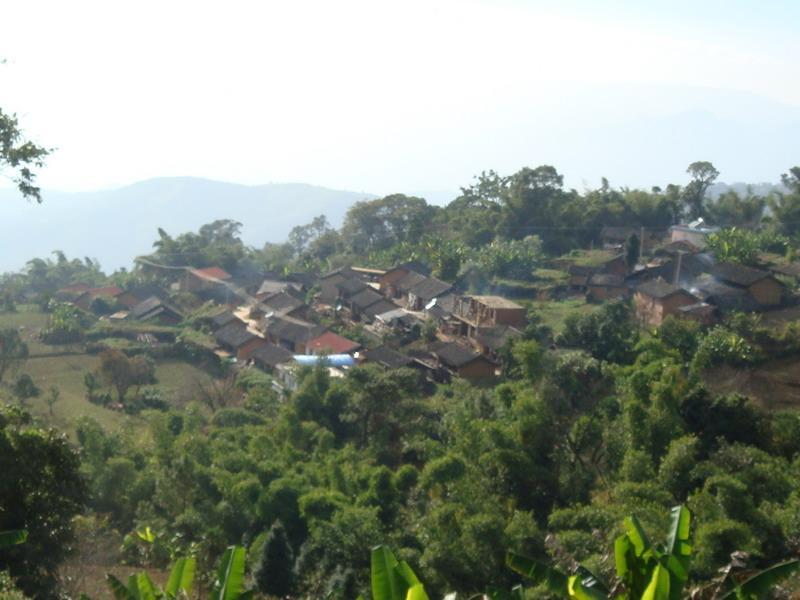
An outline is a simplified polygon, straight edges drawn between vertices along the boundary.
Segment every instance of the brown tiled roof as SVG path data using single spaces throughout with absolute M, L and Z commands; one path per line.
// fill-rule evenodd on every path
M 206 267 L 208 268 L 196 269 L 192 269 L 191 272 L 195 275 L 203 279 L 226 280 L 230 279 L 232 276 L 220 267 Z
M 688 296 L 692 296 L 692 294 L 686 290 L 680 287 L 660 279 L 652 279 L 654 280 L 647 281 L 636 287 L 636 291 L 657 299 L 664 299 L 676 294 L 680 294 L 682 293 Z
M 319 352 L 328 352 L 334 354 L 348 354 L 357 350 L 362 346 L 358 343 L 348 339 L 333 332 L 328 331 L 309 341 L 307 345 L 309 350 Z
M 761 280 L 772 276 L 769 272 L 738 264 L 729 262 L 717 264 L 711 271 L 713 277 L 720 280 L 737 286 L 748 287 Z

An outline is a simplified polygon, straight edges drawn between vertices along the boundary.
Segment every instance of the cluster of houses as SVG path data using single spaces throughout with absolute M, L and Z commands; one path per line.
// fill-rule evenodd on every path
M 354 267 L 343 267 L 317 277 L 310 287 L 306 282 L 280 277 L 265 278 L 250 294 L 245 290 L 236 290 L 242 296 L 210 321 L 222 357 L 233 357 L 238 361 L 251 364 L 273 374 L 283 387 L 290 388 L 295 384 L 294 371 L 296 365 L 307 365 L 323 360 L 333 376 L 341 376 L 347 368 L 367 362 L 377 363 L 387 368 L 406 367 L 418 370 L 421 379 L 430 382 L 443 382 L 457 376 L 474 382 L 492 380 L 499 372 L 498 352 L 509 338 L 520 336 L 525 323 L 525 308 L 513 302 L 496 296 L 463 296 L 450 284 L 433 277 L 425 266 L 417 263 L 407 263 L 386 271 Z M 359 324 L 364 335 L 374 342 L 365 345 L 345 337 L 320 324 L 323 318 L 345 326 Z M 436 339 L 418 344 L 424 322 L 433 320 L 437 330 Z M 219 276 L 220 285 L 228 285 L 227 280 Z M 393 340 L 393 344 L 381 343 L 387 339 Z
M 257 279 L 237 280 L 220 268 L 186 269 L 172 285 L 173 289 L 219 303 L 221 310 L 207 321 L 220 358 L 254 366 L 272 374 L 281 387 L 291 389 L 296 385 L 295 372 L 298 365 L 312 365 L 323 361 L 333 376 L 342 376 L 347 369 L 369 361 L 388 368 L 407 367 L 417 370 L 422 381 L 445 382 L 456 376 L 475 382 L 490 380 L 501 372 L 501 350 L 513 339 L 521 336 L 526 323 L 526 308 L 502 296 L 462 294 L 449 283 L 432 276 L 426 265 L 411 261 L 386 270 L 346 266 L 315 277 L 304 273 L 284 275 L 262 274 Z M 785 273 L 790 267 L 777 267 L 774 272 L 730 263 L 718 263 L 703 248 L 708 228 L 697 223 L 672 229 L 670 241 L 642 232 L 642 247 L 650 258 L 631 269 L 622 254 L 609 253 L 607 259 L 592 266 L 568 264 L 570 289 L 595 302 L 631 297 L 641 324 L 657 327 L 669 314 L 710 323 L 731 310 L 760 311 L 783 306 L 791 296 L 778 276 L 799 277 L 800 269 Z M 147 288 L 124 290 L 113 286 L 96 288 L 78 285 L 59 290 L 59 297 L 87 310 L 96 310 L 97 301 L 115 309 L 107 318 L 175 326 L 185 318 L 160 289 Z M 618 251 L 636 229 L 608 228 L 603 237 L 606 248 Z M 336 333 L 350 331 L 357 325 L 359 342 Z
M 713 230 L 699 222 L 684 226 L 675 226 L 670 230 L 671 240 L 652 249 L 652 256 L 645 262 L 630 268 L 622 254 L 617 254 L 594 266 L 569 265 L 569 285 L 576 292 L 584 293 L 588 301 L 602 301 L 632 297 L 638 319 L 643 325 L 657 326 L 668 316 L 673 315 L 697 320 L 708 325 L 732 311 L 762 312 L 782 307 L 795 300 L 780 277 L 796 278 L 800 269 L 791 265 L 765 269 L 715 261 L 713 254 L 705 250 L 705 236 Z

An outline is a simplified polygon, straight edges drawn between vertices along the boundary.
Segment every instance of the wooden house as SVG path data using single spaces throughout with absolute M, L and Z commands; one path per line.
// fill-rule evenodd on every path
M 247 328 L 242 328 L 235 323 L 231 323 L 213 333 L 216 341 L 221 347 L 230 352 L 239 360 L 245 361 L 249 359 L 252 352 L 257 348 L 267 342 L 264 339 L 251 331 Z
M 688 291 L 666 281 L 657 279 L 643 283 L 636 288 L 634 294 L 634 302 L 637 318 L 644 325 L 655 327 L 659 326 L 668 315 L 677 315 L 680 308 L 698 303 L 699 299 Z
M 745 289 L 761 307 L 774 307 L 782 303 L 786 287 L 770 272 L 734 263 L 720 263 L 712 269 L 711 274 L 715 279 L 731 286 Z
M 439 342 L 430 347 L 430 353 L 440 367 L 446 371 L 452 376 L 460 377 L 472 382 L 478 382 L 490 380 L 496 376 L 497 365 L 488 358 L 470 347 L 459 342 Z
M 627 297 L 629 293 L 629 289 L 622 275 L 607 273 L 595 273 L 589 279 L 587 285 L 586 297 L 588 301 L 597 302 L 618 299 Z

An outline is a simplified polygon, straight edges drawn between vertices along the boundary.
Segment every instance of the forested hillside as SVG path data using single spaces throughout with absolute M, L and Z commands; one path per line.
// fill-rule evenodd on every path
M 694 162 L 684 183 L 649 190 L 617 189 L 608 182 L 584 193 L 564 188 L 562 175 L 550 165 L 509 173 L 484 172 L 443 208 L 402 194 L 354 202 L 340 224 L 322 215 L 287 232 L 285 243 L 246 243 L 239 221 L 219 218 L 180 235 L 164 227 L 149 232 L 152 249 L 133 269 L 104 272 L 94 261 L 43 255 L 0 279 L 0 464 L 0 530 L 26 530 L 26 542 L 0 549 L 0 588 L 31 598 L 106 597 L 105 572 L 123 580 L 133 571 L 136 594 L 150 581 L 170 589 L 169 565 L 196 566 L 194 597 L 219 597 L 224 573 L 243 568 L 241 584 L 263 598 L 382 598 L 381 577 L 399 577 L 417 598 L 485 594 L 492 598 L 721 598 L 726 596 L 790 598 L 800 584 L 795 572 L 800 548 L 800 406 L 792 394 L 800 367 L 798 292 L 800 233 L 800 166 L 783 175 L 784 192 L 708 195 L 718 175 L 711 162 Z M 767 392 L 724 388 L 732 372 L 767 377 Z M 747 578 L 779 563 L 786 564 L 747 587 Z M 384 550 L 370 554 L 380 544 L 408 565 L 398 567 Z M 118 591 L 115 597 L 153 597 Z

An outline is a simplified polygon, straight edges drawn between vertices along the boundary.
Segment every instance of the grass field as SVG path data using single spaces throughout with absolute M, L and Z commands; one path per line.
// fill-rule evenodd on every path
M 91 416 L 107 428 L 116 429 L 134 417 L 90 403 L 86 399 L 86 391 L 83 383 L 84 373 L 97 369 L 98 357 L 82 353 L 75 347 L 49 346 L 40 342 L 37 337 L 39 331 L 46 325 L 47 315 L 39 312 L 35 306 L 21 306 L 16 313 L 0 313 L 0 327 L 21 327 L 21 335 L 28 345 L 32 356 L 24 363 L 19 372 L 29 374 L 41 392 L 40 397 L 28 399 L 27 405 L 33 414 L 46 422 L 66 431 L 74 431 L 75 421 L 82 416 Z M 176 406 L 182 406 L 195 397 L 198 385 L 208 382 L 210 378 L 205 372 L 190 364 L 176 360 L 165 360 L 157 363 L 156 374 L 157 384 L 150 386 L 158 389 L 165 400 Z M 55 405 L 51 416 L 44 397 L 51 385 L 60 390 L 60 399 Z
M 601 306 L 597 304 L 588 304 L 583 297 L 576 297 L 562 300 L 544 301 L 533 301 L 525 303 L 528 306 L 535 308 L 541 315 L 545 324 L 549 326 L 555 334 L 563 331 L 566 318 L 571 314 L 589 314 L 598 310 Z

